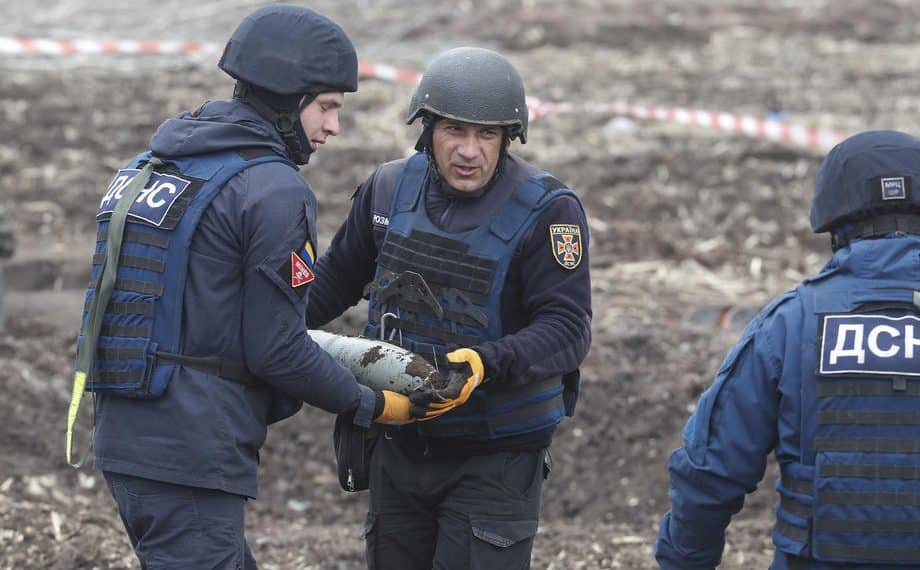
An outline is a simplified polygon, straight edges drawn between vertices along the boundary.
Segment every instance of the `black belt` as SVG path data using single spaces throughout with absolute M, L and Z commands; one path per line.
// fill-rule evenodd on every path
M 262 385 L 260 381 L 250 373 L 244 364 L 215 356 L 203 357 L 198 357 L 158 351 L 156 356 L 160 362 L 177 364 L 191 368 L 251 387 Z

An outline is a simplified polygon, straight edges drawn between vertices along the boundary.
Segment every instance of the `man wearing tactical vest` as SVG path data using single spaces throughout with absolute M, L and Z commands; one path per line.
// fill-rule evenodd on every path
M 815 233 L 830 232 L 833 255 L 822 271 L 773 301 L 756 316 L 720 367 L 713 385 L 703 394 L 684 431 L 684 445 L 670 457 L 671 509 L 663 518 L 655 551 L 660 566 L 667 569 L 712 569 L 720 562 L 728 523 L 763 477 L 768 453 L 773 449 L 782 474 L 776 486 L 779 497 L 772 537 L 776 549 L 772 569 L 899 569 L 920 567 L 920 315 L 920 199 L 913 181 L 920 183 L 920 139 L 893 130 L 857 133 L 835 147 L 821 165 L 815 184 L 810 219 Z
M 548 471 L 546 450 L 562 417 L 573 414 L 578 390 L 578 369 L 589 347 L 591 314 L 586 217 L 577 196 L 560 181 L 508 151 L 512 138 L 526 142 L 528 118 L 523 82 L 514 67 L 500 53 L 469 47 L 446 51 L 431 62 L 411 100 L 407 123 L 422 119 L 423 128 L 413 157 L 383 164 L 356 190 L 350 214 L 317 264 L 308 317 L 311 327 L 322 326 L 368 294 L 369 308 L 365 336 L 391 341 L 429 359 L 447 380 L 447 387 L 415 393 L 409 397 L 419 406 L 448 412 L 437 418 L 419 412 L 419 422 L 403 427 L 389 427 L 377 438 L 370 465 L 370 505 L 365 527 L 368 567 L 388 569 L 487 569 L 528 567 L 540 511 L 542 483 Z
M 68 421 L 67 456 L 72 465 L 72 428 L 84 389 L 95 396 L 94 467 L 103 471 L 137 556 L 146 568 L 256 568 L 244 535 L 244 504 L 258 493 L 257 466 L 268 425 L 296 413 L 303 401 L 333 413 L 352 413 L 356 425 L 409 422 L 411 402 L 401 394 L 374 391 L 357 383 L 353 375 L 316 346 L 304 328 L 308 289 L 313 281 L 316 205 L 313 191 L 297 170 L 322 143 L 339 132 L 338 114 L 346 93 L 357 89 L 357 55 L 343 29 L 321 14 L 298 6 L 272 5 L 256 10 L 235 29 L 218 66 L 237 81 L 232 101 L 213 101 L 162 124 L 151 140 L 150 147 L 116 174 L 97 209 L 98 240 L 78 350 L 73 401 Z

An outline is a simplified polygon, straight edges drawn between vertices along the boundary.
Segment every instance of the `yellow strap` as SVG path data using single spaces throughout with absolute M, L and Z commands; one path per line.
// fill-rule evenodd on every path
M 66 437 L 66 459 L 69 465 L 76 468 L 82 467 L 85 463 L 89 453 L 89 446 L 83 457 L 76 464 L 72 462 L 73 436 L 73 430 L 78 414 L 79 409 L 85 389 L 86 377 L 86 373 L 81 371 L 77 371 L 74 376 L 73 388 L 71 400 L 68 411 Z
M 304 245 L 304 249 L 308 254 L 310 258 L 310 264 L 312 265 L 315 261 L 315 252 L 311 243 L 310 240 L 307 240 Z

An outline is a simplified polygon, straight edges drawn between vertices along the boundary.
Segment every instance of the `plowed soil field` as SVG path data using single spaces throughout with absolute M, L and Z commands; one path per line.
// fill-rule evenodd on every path
M 457 0 L 318 0 L 310 5 L 336 19 L 353 37 L 362 59 L 418 70 L 438 51 L 463 44 L 499 49 L 517 65 L 534 97 L 573 103 L 568 112 L 548 114 L 533 123 L 528 144 L 514 150 L 571 185 L 586 203 L 592 239 L 594 330 L 592 350 L 583 368 L 583 394 L 577 417 L 562 424 L 551 450 L 555 468 L 545 487 L 543 517 L 532 566 L 543 569 L 655 568 L 652 550 L 658 520 L 668 507 L 666 462 L 688 415 L 747 320 L 765 302 L 819 268 L 829 253 L 828 239 L 810 234 L 807 217 L 811 186 L 821 156 L 812 151 L 665 121 L 629 119 L 592 110 L 590 103 L 626 102 L 766 116 L 772 112 L 793 123 L 849 132 L 878 127 L 920 132 L 919 5 L 908 0 L 707 1 L 703 0 Z M 215 67 L 217 56 L 72 55 L 56 57 L 0 55 L 0 200 L 15 216 L 17 254 L 5 263 L 7 321 L 0 348 L 0 568 L 137 568 L 137 564 L 101 476 L 90 468 L 75 472 L 63 461 L 65 418 L 73 357 L 94 232 L 93 213 L 113 171 L 142 148 L 159 122 L 206 99 L 228 98 L 233 83 Z M 343 493 L 334 477 L 330 415 L 310 408 L 272 428 L 262 456 L 262 496 L 248 505 L 249 540 L 262 568 L 350 569 L 363 567 L 362 527 L 366 496 Z M 0 0 L 0 36 L 222 42 L 256 3 L 234 0 L 201 3 L 67 0 L 42 5 Z M 402 123 L 412 87 L 368 78 L 345 104 L 342 135 L 329 142 L 303 172 L 320 197 L 320 242 L 328 240 L 346 214 L 352 190 L 378 163 L 409 154 L 417 130 Z M 766 568 L 770 562 L 774 466 L 729 530 L 723 568 Z M 358 333 L 361 307 L 334 323 L 336 332 Z

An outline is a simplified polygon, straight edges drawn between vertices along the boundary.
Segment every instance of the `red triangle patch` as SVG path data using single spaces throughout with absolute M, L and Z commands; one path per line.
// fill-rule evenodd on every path
M 291 254 L 291 287 L 296 288 L 302 286 L 311 282 L 315 279 L 315 275 L 306 263 L 293 251 Z

